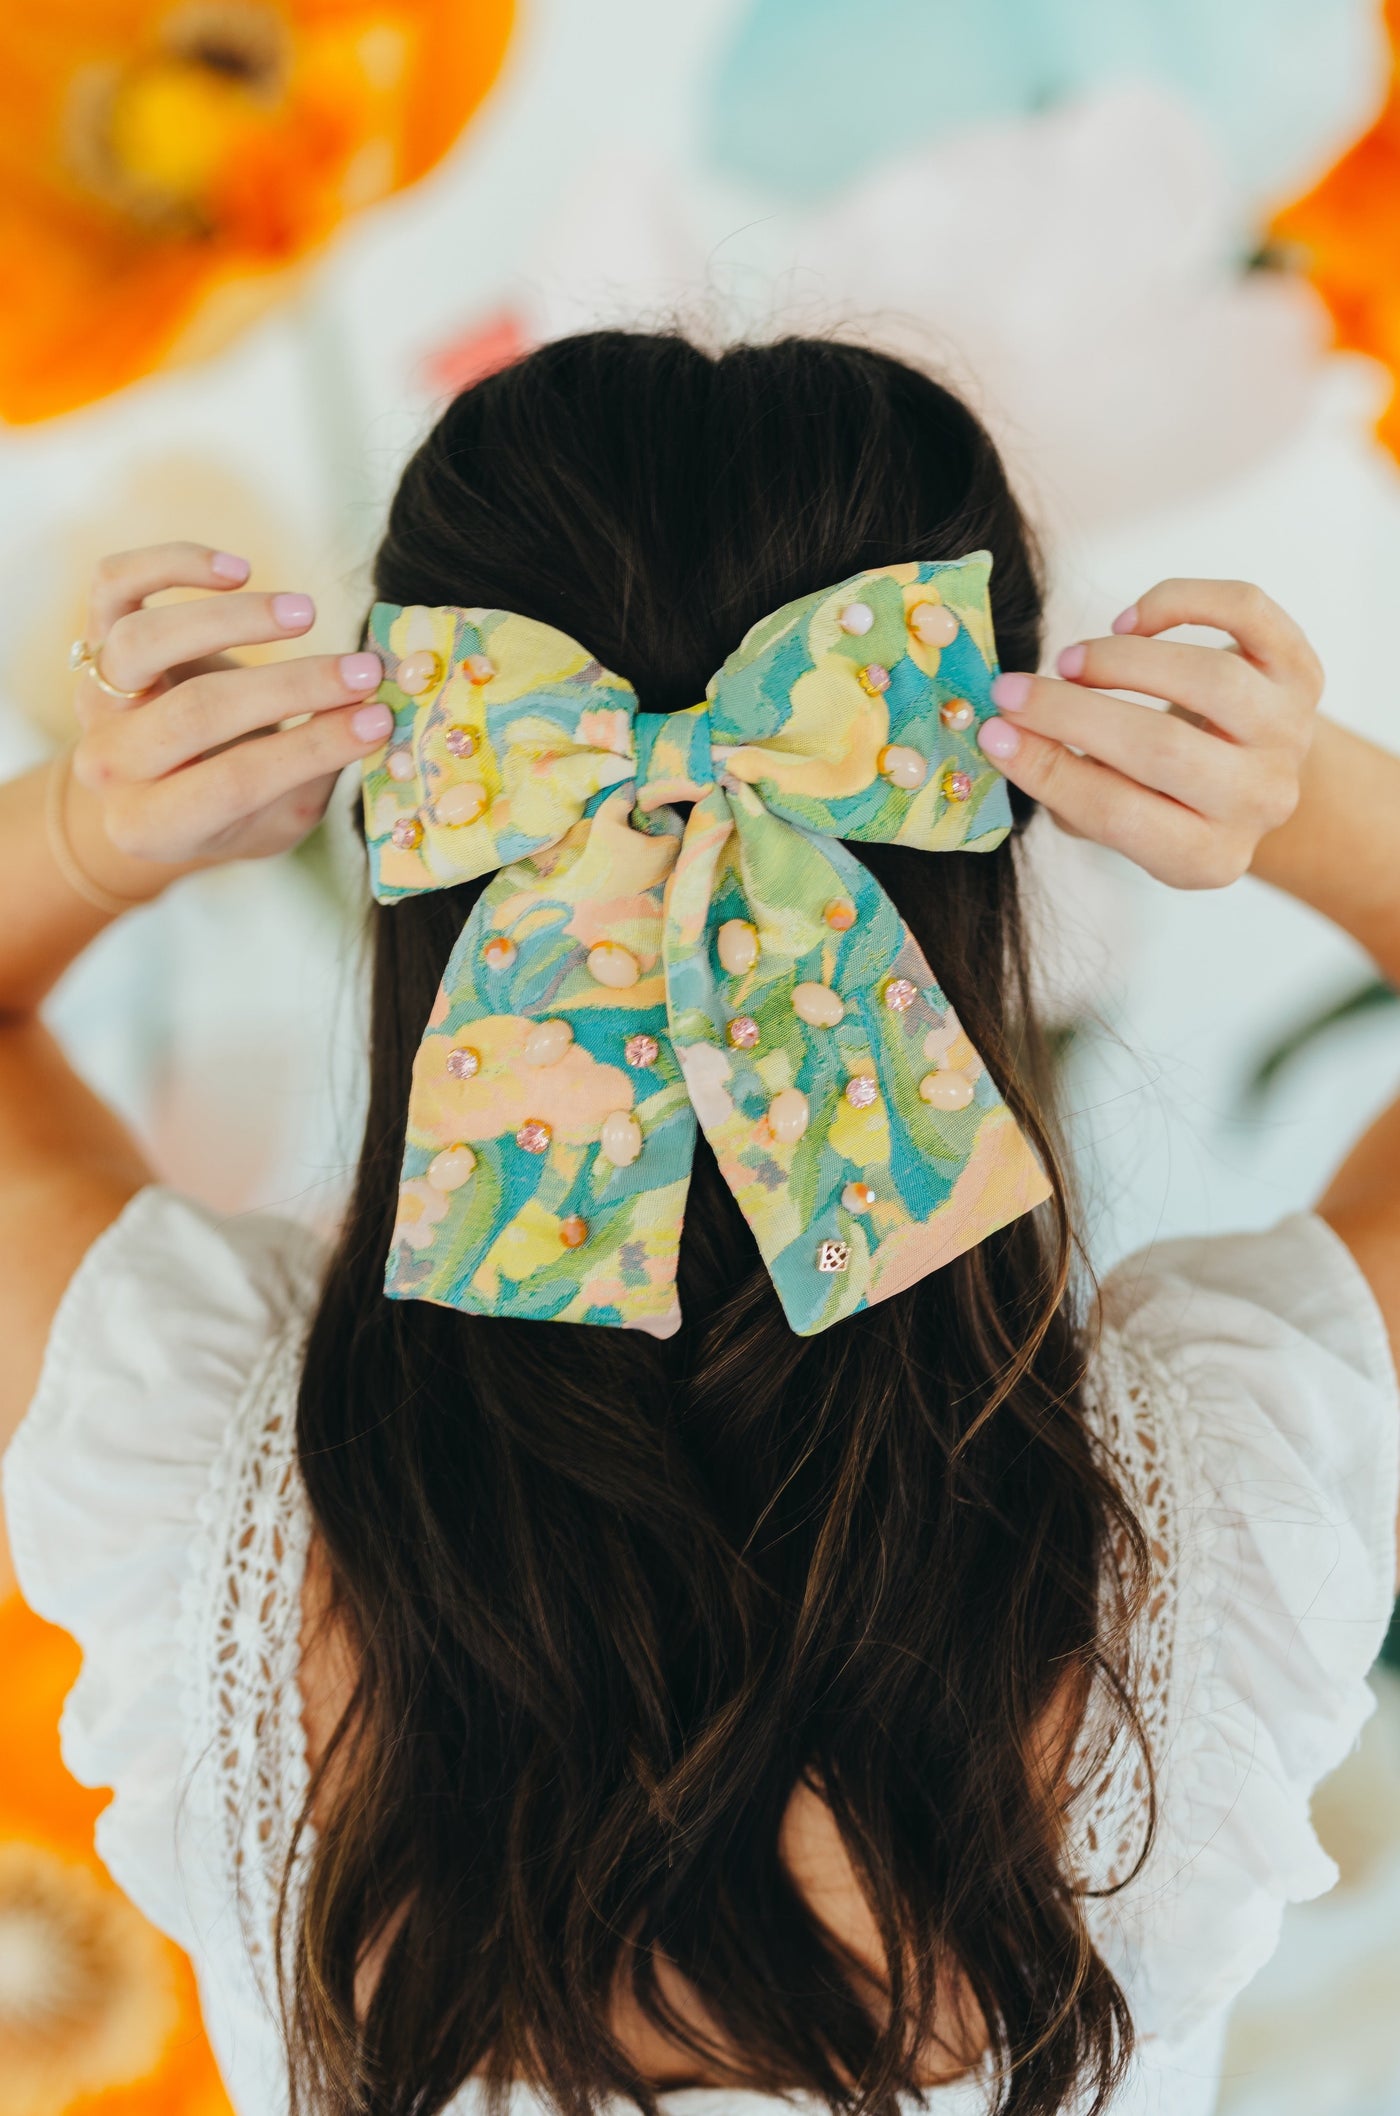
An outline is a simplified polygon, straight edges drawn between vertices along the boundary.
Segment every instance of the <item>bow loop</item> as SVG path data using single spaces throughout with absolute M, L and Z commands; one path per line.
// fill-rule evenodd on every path
M 754 784 L 770 811 L 811 830 L 846 839 L 902 843 L 928 850 L 991 850 L 1006 836 L 1012 822 L 1005 782 L 976 745 L 977 726 L 991 711 L 989 688 L 996 666 L 987 592 L 991 556 L 981 551 L 955 563 L 912 562 L 876 569 L 789 604 L 755 626 L 712 679 L 708 690 L 715 751 L 732 777 Z
M 385 749 L 367 762 L 365 777 L 366 832 L 374 893 L 382 902 L 466 881 L 556 844 L 611 789 L 632 779 L 635 692 L 574 641 L 553 627 L 501 611 L 375 604 L 369 637 L 385 666 L 385 678 L 377 695 L 395 711 L 395 728 Z
M 455 945 L 415 1061 L 399 1205 L 385 1291 L 483 1313 L 675 1331 L 678 1250 L 697 1119 L 756 1239 L 793 1329 L 808 1334 L 906 1287 L 1049 1195 L 1046 1179 L 896 908 L 841 837 L 987 851 L 1011 824 L 1005 786 L 975 746 L 995 667 L 984 552 L 950 565 L 919 561 L 873 570 L 789 605 L 754 627 L 691 709 L 640 714 L 632 689 L 561 632 L 505 612 L 375 606 L 370 634 L 383 656 L 396 730 L 364 775 L 374 894 L 386 903 L 497 868 Z

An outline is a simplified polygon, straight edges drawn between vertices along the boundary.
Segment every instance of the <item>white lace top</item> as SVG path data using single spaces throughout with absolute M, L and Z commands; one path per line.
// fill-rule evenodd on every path
M 1323 1893 L 1336 1877 L 1308 1822 L 1311 1789 L 1349 1748 L 1372 1705 L 1365 1679 L 1391 1610 L 1400 1407 L 1381 1316 L 1347 1249 L 1318 1218 L 1298 1214 L 1266 1234 L 1169 1243 L 1123 1264 L 1108 1278 L 1089 1411 L 1132 1488 L 1156 1554 L 1158 1581 L 1137 1645 L 1141 1694 L 1159 1782 L 1159 1835 L 1145 1867 L 1116 1897 L 1087 1906 L 1094 1938 L 1127 1992 L 1141 2042 L 1121 2116 L 1204 2116 L 1214 2103 L 1226 2009 L 1275 1947 L 1284 1904 Z M 287 2096 L 269 1990 L 277 1881 L 307 1776 L 296 1684 L 300 1586 L 310 1523 L 294 1460 L 295 1400 L 302 1341 L 322 1258 L 304 1230 L 263 1216 L 226 1222 L 154 1186 L 138 1195 L 85 1258 L 59 1308 L 37 1396 L 4 1465 L 13 1554 L 28 1601 L 79 1639 L 86 1658 L 63 1719 L 64 1756 L 77 1779 L 115 1793 L 98 1824 L 97 1847 L 116 1879 L 151 1919 L 192 1953 L 214 2045 L 239 2116 L 276 2116 Z M 1135 1755 L 1111 1755 L 1081 1805 L 1079 1867 L 1100 1882 L 1137 1852 L 1145 1802 Z M 787 2105 L 764 2095 L 693 2089 L 662 2096 L 669 2116 L 773 2116 Z M 985 2088 L 968 2082 L 923 2097 L 934 2116 L 969 2116 L 985 2107 Z M 452 2116 L 476 2116 L 479 2090 L 466 2086 Z M 521 2087 L 512 2116 L 535 2116 L 542 2104 Z

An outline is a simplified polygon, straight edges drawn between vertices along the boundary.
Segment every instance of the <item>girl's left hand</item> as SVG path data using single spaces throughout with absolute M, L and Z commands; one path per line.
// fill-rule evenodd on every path
M 1171 579 L 1159 583 L 1114 622 L 1113 635 L 1069 646 L 1057 659 L 1059 679 L 1006 672 L 991 687 L 1001 717 L 983 723 L 978 743 L 1007 779 L 1044 805 L 1067 831 L 1109 845 L 1170 886 L 1189 890 L 1225 886 L 1248 871 L 1261 838 L 1286 822 L 1295 809 L 1324 679 L 1320 663 L 1299 627 L 1260 588 L 1243 582 Z M 1186 623 L 1230 633 L 1234 644 L 1225 648 L 1159 640 L 1155 635 Z M 1120 689 L 1165 702 L 1166 710 L 1105 694 Z

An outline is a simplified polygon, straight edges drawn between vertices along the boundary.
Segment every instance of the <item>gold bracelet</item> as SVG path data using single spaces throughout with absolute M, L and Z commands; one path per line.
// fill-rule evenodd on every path
M 113 918 L 148 901 L 143 898 L 125 898 L 107 890 L 87 875 L 77 860 L 68 835 L 65 816 L 65 801 L 71 769 L 72 750 L 68 747 L 54 760 L 49 772 L 45 802 L 45 829 L 49 850 L 60 873 L 73 891 L 92 907 Z

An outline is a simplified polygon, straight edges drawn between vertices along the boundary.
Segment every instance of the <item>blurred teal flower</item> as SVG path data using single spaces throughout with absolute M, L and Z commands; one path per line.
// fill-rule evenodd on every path
M 1385 59 L 1372 0 L 1098 0 L 863 0 L 753 0 L 736 27 L 714 81 L 708 131 L 709 152 L 725 172 L 802 199 L 835 192 L 878 161 L 966 128 L 1017 115 L 1116 80 L 1148 80 L 1181 95 L 1216 135 L 1237 185 L 1256 202 L 1299 187 L 1362 126 L 1380 93 Z

